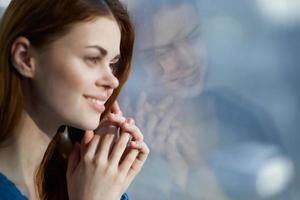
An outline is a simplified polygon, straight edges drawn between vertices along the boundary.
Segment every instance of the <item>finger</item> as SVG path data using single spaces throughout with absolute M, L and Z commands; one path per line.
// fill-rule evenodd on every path
M 137 113 L 138 112 L 144 108 L 145 108 L 145 106 L 147 102 L 147 93 L 145 92 L 141 92 L 141 93 L 138 100 L 137 107 L 138 108 L 140 109 L 137 109 Z
M 167 116 L 162 116 L 162 119 L 160 124 L 158 128 L 159 128 L 159 131 L 160 129 L 162 133 L 167 133 L 169 128 L 169 126 L 170 128 L 173 121 L 174 123 L 174 119 L 176 119 L 177 114 L 178 116 L 178 111 L 175 109 L 174 109 L 170 111 Z
M 147 135 L 149 139 L 149 141 L 152 141 L 152 137 L 156 136 L 155 135 L 154 132 L 157 128 L 159 124 L 160 121 L 158 116 L 154 113 L 149 113 L 148 121 L 146 125 L 145 126 L 144 130 Z
M 146 120 L 145 117 L 145 113 L 146 113 L 150 110 L 146 110 L 147 100 L 147 96 L 146 92 L 141 92 L 141 93 L 138 100 L 136 112 L 136 115 L 135 115 L 139 121 L 139 124 L 144 124 Z
M 116 124 L 108 120 L 107 120 L 105 121 L 104 121 L 94 130 L 95 134 L 102 135 L 106 134 L 106 132 L 107 134 L 109 130 L 110 132 L 109 127 Z
M 145 142 L 141 141 L 131 141 L 129 144 L 130 147 L 139 150 L 139 152 L 136 158 L 130 168 L 128 172 L 128 177 L 130 178 L 134 178 L 135 175 L 140 171 L 146 160 L 150 152 L 150 150 L 146 144 Z
M 128 149 L 129 152 L 127 153 L 123 159 L 122 158 L 119 166 L 119 167 L 120 172 L 121 170 L 122 176 L 127 176 L 128 172 L 135 160 L 139 153 L 139 150 L 138 149 L 134 149 L 129 147 L 126 150 Z
M 66 174 L 67 178 L 68 179 L 73 173 L 78 165 L 78 164 L 80 161 L 80 144 L 76 142 L 70 155 L 68 159 L 67 170 Z
M 95 134 L 91 141 L 89 143 L 86 150 L 85 157 L 89 159 L 90 160 L 92 160 L 94 158 L 97 148 L 98 145 L 101 138 L 101 136 L 97 134 Z
M 122 131 L 119 139 L 115 145 L 113 146 L 112 151 L 109 157 L 109 161 L 113 167 L 118 167 L 119 162 L 127 146 L 128 142 L 130 138 L 130 134 L 123 131 Z
M 135 124 L 135 120 L 133 118 L 129 117 L 125 120 L 130 124 Z
M 92 131 L 87 131 L 89 130 L 85 131 L 82 139 L 81 142 L 80 147 L 81 145 L 80 149 L 81 147 L 81 157 L 83 157 L 86 151 L 88 143 L 91 141 L 94 136 L 94 132 Z
M 129 124 L 130 123 L 123 123 L 121 126 L 121 130 L 127 132 L 131 134 L 134 139 L 135 140 L 139 141 L 143 141 L 144 137 L 139 128 L 133 123 Z
M 139 151 L 139 153 L 137 157 L 138 161 L 145 161 L 147 158 L 150 152 L 150 149 L 149 148 L 144 141 L 131 141 L 129 144 L 130 147 L 136 149 L 140 150 Z
M 109 125 L 107 131 L 102 137 L 95 154 L 95 159 L 100 160 L 98 159 L 103 160 L 103 159 L 107 161 L 112 147 L 114 143 L 115 138 L 119 137 L 118 134 L 118 127 L 117 127 L 113 125 Z
M 123 160 L 127 155 L 127 153 L 128 155 L 131 149 L 130 148 L 126 148 L 119 162 L 120 164 Z M 127 118 L 125 122 L 130 124 L 134 124 L 134 119 L 131 118 Z M 132 140 L 132 136 L 131 134 L 128 142 L 128 143 Z M 127 132 L 125 131 L 123 130 L 123 132 Z M 128 144 L 127 145 L 128 147 Z
M 170 96 L 167 96 L 167 97 L 161 100 L 158 104 L 158 105 L 157 109 L 162 110 L 172 109 L 171 108 L 172 104 L 174 101 L 174 97 Z
M 134 112 L 131 104 L 131 101 L 128 95 L 125 95 L 122 101 L 123 107 L 124 108 L 125 108 L 127 113 L 133 113 Z
M 120 125 L 126 121 L 126 118 L 121 115 L 112 113 L 109 113 L 107 116 L 109 121 L 116 125 L 120 126 Z

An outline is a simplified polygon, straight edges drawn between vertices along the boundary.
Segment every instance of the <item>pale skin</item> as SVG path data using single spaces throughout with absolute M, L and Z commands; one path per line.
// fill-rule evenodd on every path
M 98 17 L 93 21 L 76 24 L 67 35 L 63 36 L 50 44 L 46 50 L 40 51 L 30 44 L 29 40 L 24 37 L 18 37 L 13 44 L 11 50 L 11 59 L 15 69 L 25 78 L 22 82 L 22 88 L 25 98 L 25 105 L 20 123 L 18 123 L 10 139 L 5 142 L 6 146 L 0 149 L 0 160 L 6 160 L 0 164 L 0 171 L 6 175 L 29 199 L 38 199 L 34 186 L 34 176 L 49 143 L 60 125 L 65 124 L 86 130 L 84 137 L 81 144 L 76 144 L 69 158 L 68 170 L 66 175 L 69 195 L 71 200 L 97 199 L 98 200 L 105 199 L 118 200 L 128 187 L 142 167 L 149 153 L 149 149 L 143 141 L 143 136 L 133 119 L 124 117 L 116 101 L 113 105 L 112 109 L 106 118 L 99 124 L 101 113 L 93 109 L 88 102 L 87 95 L 100 95 L 107 100 L 111 95 L 114 89 L 118 87 L 119 83 L 111 68 L 118 58 L 121 34 L 117 24 L 112 18 Z M 117 129 L 110 126 L 120 127 L 121 133 L 119 138 L 114 137 Z M 99 46 L 106 51 L 101 53 L 94 47 L 89 46 Z M 131 136 L 133 141 L 125 146 Z
M 142 167 L 149 153 L 149 150 L 147 146 L 143 141 L 143 137 L 139 129 L 136 127 L 132 118 L 124 118 L 120 111 L 110 113 L 107 120 L 112 124 L 119 124 L 122 130 L 120 136 L 120 137 L 112 148 L 110 154 L 110 146 L 114 140 L 114 131 L 108 127 L 97 129 L 95 133 L 87 131 L 81 144 L 77 144 L 70 156 L 67 173 L 67 181 L 72 183 L 68 185 L 70 193 L 70 199 L 76 200 L 87 199 L 120 199 L 120 196 L 126 191 L 128 187 Z M 134 138 L 135 141 L 131 141 L 129 145 L 132 149 L 126 148 L 130 135 Z M 86 183 L 87 189 L 81 186 L 82 182 Z M 101 190 L 97 188 L 100 184 L 104 186 Z M 106 120 L 100 123 L 105 124 Z M 101 133 L 103 131 L 108 134 Z M 92 191 L 96 191 L 96 195 Z M 114 107 L 117 107 L 115 103 Z M 110 129 L 109 131 L 104 129 Z

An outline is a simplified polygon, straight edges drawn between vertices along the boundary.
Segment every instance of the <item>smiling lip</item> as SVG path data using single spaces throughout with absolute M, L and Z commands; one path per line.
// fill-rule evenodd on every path
M 102 113 L 105 109 L 104 102 L 105 104 L 106 99 L 104 97 L 96 96 L 88 96 L 84 95 L 84 96 L 87 100 L 89 104 L 91 107 L 92 108 L 96 111 L 100 113 Z

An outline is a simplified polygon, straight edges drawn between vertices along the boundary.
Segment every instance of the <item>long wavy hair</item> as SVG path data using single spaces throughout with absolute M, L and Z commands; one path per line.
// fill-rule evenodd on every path
M 61 0 L 57 1 L 49 0 L 12 0 L 2 16 L 0 24 L 0 114 L 0 144 L 10 137 L 15 127 L 19 123 L 24 106 L 24 99 L 22 95 L 21 84 L 22 76 L 16 71 L 11 62 L 10 55 L 10 50 L 15 39 L 19 36 L 23 36 L 27 38 L 35 48 L 41 51 L 54 41 L 68 33 L 75 23 L 92 20 L 98 17 L 108 17 L 114 19 L 118 24 L 121 32 L 120 53 L 120 58 L 115 76 L 119 79 L 119 87 L 115 89 L 113 93 L 105 105 L 106 109 L 102 115 L 101 120 L 105 117 L 110 109 L 112 104 L 116 99 L 129 76 L 131 69 L 131 65 L 134 40 L 134 33 L 132 24 L 127 11 L 118 0 Z M 62 155 L 60 150 L 63 138 L 57 133 L 49 144 L 42 161 L 37 171 L 35 179 L 36 186 L 40 199 L 49 200 L 63 200 L 68 199 L 67 185 L 66 180 L 67 159 Z M 81 142 L 83 131 L 70 126 L 69 137 L 73 145 L 75 141 Z

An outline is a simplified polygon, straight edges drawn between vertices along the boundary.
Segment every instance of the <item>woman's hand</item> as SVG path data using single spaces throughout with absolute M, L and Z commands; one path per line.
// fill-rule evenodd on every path
M 86 131 L 81 143 L 82 144 L 76 144 L 69 158 L 67 173 L 67 181 L 69 197 L 71 200 L 100 199 L 119 200 L 121 196 L 127 189 L 142 167 L 149 153 L 149 150 L 147 146 L 143 141 L 142 135 L 140 131 L 134 124 L 133 119 L 125 119 L 116 102 L 113 107 L 112 112 L 108 114 L 107 118 L 102 122 L 95 132 L 91 131 Z M 115 137 L 120 128 L 120 133 L 119 138 Z M 128 142 L 132 137 L 132 141 Z

